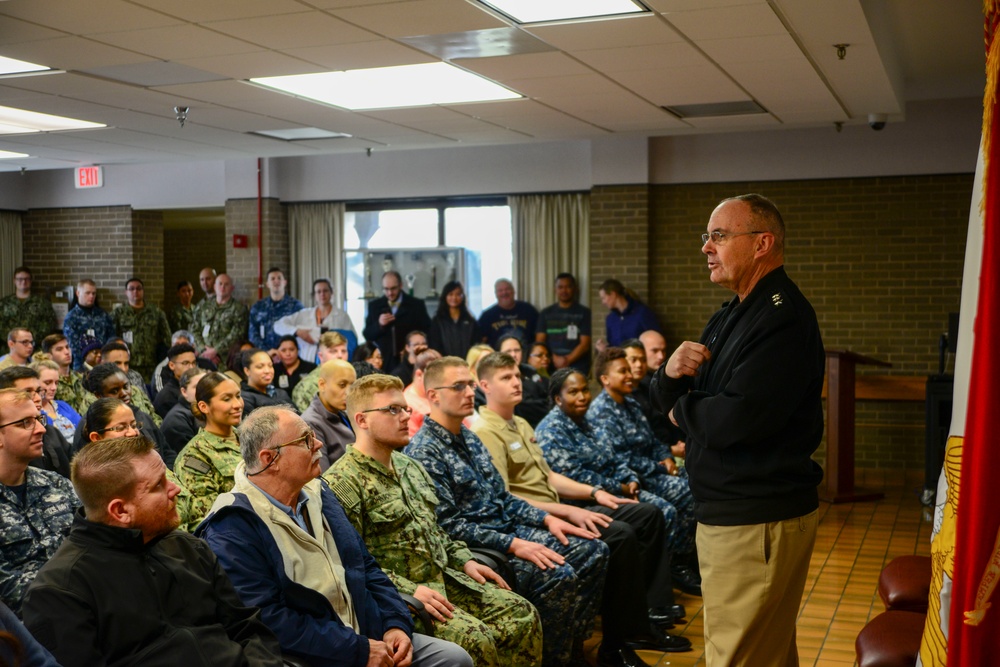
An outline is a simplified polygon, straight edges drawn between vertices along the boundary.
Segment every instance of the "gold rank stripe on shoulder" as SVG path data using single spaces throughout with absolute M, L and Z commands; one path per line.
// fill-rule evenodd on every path
M 186 457 L 184 461 L 183 467 L 201 474 L 208 474 L 211 470 L 211 466 L 206 462 L 190 457 Z
M 772 295 L 771 298 L 773 305 L 776 307 L 783 305 L 783 294 L 779 292 Z
M 360 498 L 352 486 L 344 479 L 339 479 L 331 485 L 331 488 L 343 506 L 347 508 L 353 508 L 360 504 Z

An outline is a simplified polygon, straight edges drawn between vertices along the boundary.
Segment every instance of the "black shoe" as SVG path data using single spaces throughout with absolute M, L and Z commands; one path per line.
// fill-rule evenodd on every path
M 624 644 L 631 649 L 651 650 L 665 652 L 684 652 L 692 650 L 691 642 L 687 638 L 679 636 L 671 635 L 654 626 L 646 636 L 627 639 Z
M 700 597 L 702 596 L 701 585 L 701 577 L 689 567 L 684 565 L 674 565 L 670 567 L 674 587 L 686 594 Z
M 606 653 L 601 650 L 598 651 L 597 662 L 597 667 L 651 667 L 637 655 L 633 649 L 627 647 L 623 647 L 619 649 L 610 651 Z
M 679 604 L 674 605 L 649 609 L 648 616 L 650 621 L 662 629 L 667 629 L 675 623 L 685 623 L 684 618 L 686 614 L 685 608 Z

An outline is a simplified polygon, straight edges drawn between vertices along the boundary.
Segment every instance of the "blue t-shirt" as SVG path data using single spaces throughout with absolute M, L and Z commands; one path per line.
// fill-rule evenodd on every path
M 501 309 L 498 303 L 483 311 L 478 321 L 479 327 L 482 335 L 490 346 L 496 349 L 499 339 L 506 335 L 516 335 L 525 346 L 529 345 L 534 339 L 539 312 L 529 303 L 522 301 L 515 301 L 513 308 L 508 310 Z
M 591 310 L 577 302 L 568 308 L 563 308 L 557 303 L 542 310 L 539 315 L 536 332 L 546 334 L 546 341 L 552 355 L 566 355 L 573 351 L 579 343 L 581 336 L 591 336 Z M 570 366 L 586 374 L 590 369 L 590 355 L 586 354 Z

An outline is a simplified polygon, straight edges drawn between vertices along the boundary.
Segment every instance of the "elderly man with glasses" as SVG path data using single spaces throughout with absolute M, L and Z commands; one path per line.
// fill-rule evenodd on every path
M 0 524 L 4 537 L 0 542 L 0 599 L 19 615 L 25 591 L 40 569 L 54 554 L 68 533 L 73 519 L 73 513 L 79 502 L 69 480 L 53 472 L 29 467 L 30 462 L 42 455 L 45 423 L 30 394 L 14 388 L 0 389 Z
M 372 557 L 334 495 L 319 477 L 322 444 L 307 424 L 289 408 L 274 406 L 256 409 L 240 426 L 241 462 L 237 465 L 233 492 L 220 495 L 207 518 L 195 532 L 211 546 L 245 604 L 262 608 L 262 619 L 277 635 L 283 652 L 302 657 L 312 665 L 401 666 L 412 664 L 424 667 L 452 665 L 472 666 L 471 658 L 458 645 L 413 633 L 413 622 L 400 595 Z

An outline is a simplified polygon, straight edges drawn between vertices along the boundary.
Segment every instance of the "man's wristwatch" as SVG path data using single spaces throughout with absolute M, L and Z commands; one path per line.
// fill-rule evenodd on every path
M 593 499 L 596 499 L 596 494 L 600 491 L 604 491 L 605 487 L 599 484 L 594 486 L 593 486 L 589 496 Z

